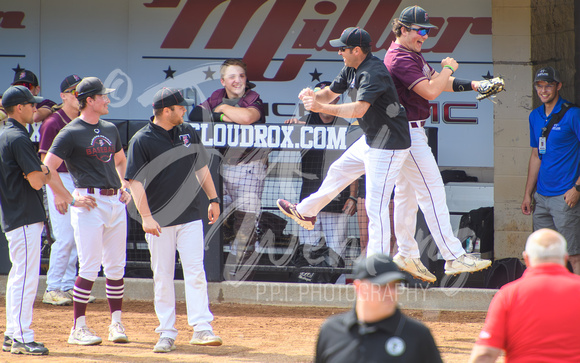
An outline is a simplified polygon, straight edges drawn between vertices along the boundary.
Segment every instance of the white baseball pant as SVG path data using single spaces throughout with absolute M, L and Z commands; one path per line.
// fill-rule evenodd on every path
M 51 247 L 49 267 L 47 274 L 47 291 L 52 291 L 56 290 L 67 291 L 74 287 L 77 270 L 77 252 L 74 237 L 74 231 L 71 222 L 71 215 L 70 210 L 63 215 L 58 212 L 54 203 L 54 193 L 50 187 L 46 188 L 50 219 L 52 230 L 52 235 L 55 240 Z M 59 172 L 59 176 L 67 190 L 72 194 L 74 190 L 74 184 L 72 178 L 68 172 Z
M 428 143 L 424 128 L 410 128 L 412 144 L 409 155 L 405 161 L 397 179 L 394 199 L 395 205 L 394 218 L 395 234 L 397 239 L 398 251 L 403 257 L 420 258 L 420 253 L 418 243 L 414 238 L 416 229 L 416 216 L 419 205 L 425 217 L 426 222 L 436 244 L 445 260 L 453 260 L 466 253 L 460 241 L 454 236 L 450 221 L 449 211 L 446 202 L 445 190 L 439 169 Z
M 95 188 L 95 194 L 89 194 L 86 188 L 77 188 L 74 195 L 91 195 L 96 199 L 97 207 L 89 211 L 85 208 L 71 207 L 71 220 L 73 227 L 79 262 L 79 276 L 90 281 L 95 281 L 102 265 L 105 276 L 112 280 L 119 280 L 124 277 L 124 271 L 126 260 L 126 240 L 127 234 L 125 205 L 119 201 L 119 194 L 111 196 L 100 195 L 99 190 Z
M 154 276 L 154 296 L 155 309 L 160 325 L 155 329 L 160 336 L 176 339 L 178 332 L 175 326 L 176 319 L 174 278 L 176 251 L 178 251 L 183 270 L 188 324 L 193 327 L 195 331 L 212 330 L 210 323 L 214 318 L 209 309 L 209 302 L 207 290 L 207 282 L 204 267 L 204 242 L 203 225 L 201 219 L 188 223 L 175 226 L 163 227 L 159 237 L 149 234 L 144 235 L 149 247 L 151 258 L 151 266 Z
M 370 148 L 366 142 L 366 137 L 362 136 L 345 151 L 342 156 L 331 165 L 318 191 L 303 200 L 297 205 L 297 209 L 300 214 L 307 217 L 316 216 L 336 195 L 364 173 L 366 173 L 366 209 L 369 219 L 369 240 L 367 248 L 367 255 L 378 253 L 390 254 L 390 234 L 389 201 L 397 177 L 410 149 L 394 150 Z
M 224 194 L 228 194 L 229 198 L 224 198 L 224 209 L 230 207 L 230 202 L 235 210 L 259 214 L 261 210 L 261 202 L 267 168 L 263 161 L 252 161 L 248 163 L 235 165 L 222 164 L 222 173 L 224 185 Z
M 39 278 L 41 235 L 45 223 L 40 222 L 30 225 L 26 225 L 5 233 L 8 244 L 12 266 L 8 276 L 6 290 L 6 328 L 5 335 L 24 343 L 34 342 L 34 332 L 30 327 L 33 315 L 33 306 L 37 291 Z

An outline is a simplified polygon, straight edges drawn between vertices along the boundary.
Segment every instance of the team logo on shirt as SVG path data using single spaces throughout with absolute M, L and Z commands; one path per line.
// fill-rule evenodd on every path
M 400 356 L 405 352 L 406 348 L 406 344 L 401 338 L 397 337 L 390 337 L 385 344 L 385 349 L 388 354 L 395 357 Z
M 106 137 L 102 135 L 96 135 L 91 141 L 91 145 L 85 149 L 88 156 L 94 156 L 99 160 L 103 162 L 108 162 L 112 159 L 115 152 L 115 148 L 111 140 Z
M 179 135 L 180 140 L 182 140 L 185 147 L 189 147 L 191 145 L 190 140 L 189 134 L 185 134 L 183 135 Z

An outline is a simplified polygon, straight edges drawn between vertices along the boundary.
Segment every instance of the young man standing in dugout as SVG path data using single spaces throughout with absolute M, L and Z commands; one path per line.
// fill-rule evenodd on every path
M 108 114 L 108 105 L 110 101 L 107 95 L 115 90 L 106 88 L 97 77 L 86 77 L 76 86 L 76 96 L 79 101 L 81 113 L 79 117 L 72 121 L 59 132 L 44 160 L 54 176 L 49 184 L 55 195 L 55 204 L 60 213 L 65 213 L 71 206 L 71 221 L 74 230 L 79 262 L 79 273 L 73 289 L 73 301 L 74 321 L 68 341 L 69 344 L 88 345 L 100 344 L 103 340 L 87 326 L 85 316 L 87 306 L 92 288 L 102 264 L 106 280 L 106 290 L 111 316 L 111 324 L 109 328 L 109 340 L 118 343 L 129 342 L 121 321 L 122 304 L 124 288 L 124 271 L 126 260 L 126 215 L 125 204 L 131 200 L 131 195 L 123 189 L 126 166 L 126 158 L 118 131 L 114 124 L 100 119 L 101 116 Z M 64 161 L 74 181 L 75 189 L 71 196 L 58 176 L 57 169 Z
M 154 116 L 151 122 L 136 133 L 131 139 L 128 151 L 128 165 L 125 177 L 129 182 L 136 206 L 139 212 L 151 256 L 151 266 L 154 275 L 155 295 L 155 310 L 160 324 L 156 331 L 161 335 L 153 351 L 159 353 L 169 352 L 176 349 L 174 342 L 178 333 L 175 327 L 176 319 L 174 277 L 176 252 L 178 250 L 183 269 L 188 321 L 194 330 L 190 345 L 218 346 L 222 344 L 221 338 L 215 335 L 210 323 L 214 318 L 208 307 L 207 283 L 204 268 L 204 239 L 203 226 L 196 198 L 202 188 L 209 200 L 208 214 L 209 224 L 213 224 L 220 216 L 219 199 L 208 167 L 209 155 L 191 125 L 182 123 L 186 107 L 193 104 L 193 100 L 185 99 L 178 89 L 163 88 L 155 94 L 153 104 Z

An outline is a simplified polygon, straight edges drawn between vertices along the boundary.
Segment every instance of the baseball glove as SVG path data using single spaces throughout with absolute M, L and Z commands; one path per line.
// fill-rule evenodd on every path
M 494 97 L 500 92 L 505 90 L 505 80 L 500 76 L 490 79 L 480 81 L 479 86 L 477 90 L 479 94 L 475 98 L 480 101 L 486 98 Z

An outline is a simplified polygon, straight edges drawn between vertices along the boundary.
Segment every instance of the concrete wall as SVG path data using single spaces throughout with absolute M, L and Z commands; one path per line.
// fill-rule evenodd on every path
M 565 81 L 562 96 L 570 100 L 574 100 L 575 57 L 574 14 L 575 0 L 492 0 L 492 21 L 494 69 L 497 74 L 505 77 L 507 92 L 501 95 L 501 103 L 496 105 L 494 112 L 494 137 L 495 243 L 495 258 L 520 257 L 527 237 L 532 230 L 532 216 L 524 216 L 520 209 L 527 176 L 527 169 L 530 153 L 529 140 L 528 117 L 531 110 L 541 104 L 534 93 L 533 82 L 535 71 L 544 66 L 552 66 L 558 69 Z

